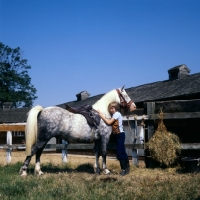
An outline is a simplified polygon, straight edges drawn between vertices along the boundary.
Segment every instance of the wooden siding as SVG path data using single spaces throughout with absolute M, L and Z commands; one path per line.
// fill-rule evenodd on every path
M 187 118 L 185 119 L 164 119 L 164 123 L 167 128 L 167 130 L 171 132 L 171 133 L 175 133 L 180 139 L 182 144 L 183 143 L 200 143 L 200 118 Z
M 0 131 L 25 131 L 25 124 L 0 124 Z
M 0 132 L 0 144 L 6 144 L 6 140 L 7 132 Z

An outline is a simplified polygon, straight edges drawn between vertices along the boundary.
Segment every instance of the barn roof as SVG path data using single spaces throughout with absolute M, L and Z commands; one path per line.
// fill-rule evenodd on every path
M 160 81 L 129 88 L 126 89 L 126 91 L 132 100 L 136 103 L 141 103 L 147 101 L 152 101 L 176 99 L 178 100 L 183 99 L 189 98 L 190 100 L 191 96 L 199 95 L 199 99 L 200 97 L 200 73 L 196 73 L 196 74 L 186 76 L 186 77 L 180 79 Z M 66 102 L 71 106 L 78 107 L 82 105 L 91 104 L 91 105 L 101 98 L 104 94 L 94 96 L 81 101 L 76 101 Z M 57 106 L 62 107 L 64 108 L 65 104 L 66 103 L 64 103 Z
M 189 98 L 193 95 L 198 95 L 199 93 L 199 99 L 200 97 L 200 73 L 196 73 L 196 74 L 185 76 L 184 78 L 172 80 L 160 81 L 152 83 L 126 89 L 126 90 L 129 95 L 136 103 L 138 102 L 153 101 L 169 99 L 184 99 L 190 96 Z
M 6 109 L 7 110 L 0 109 L 0 123 L 13 123 L 26 122 L 27 118 L 27 114 L 31 108 L 18 108 L 14 109 L 10 109 L 8 110 Z
M 168 72 L 173 70 L 177 70 L 186 69 L 189 73 L 191 71 L 185 64 L 181 64 L 183 65 L 180 65 L 173 67 L 168 70 Z

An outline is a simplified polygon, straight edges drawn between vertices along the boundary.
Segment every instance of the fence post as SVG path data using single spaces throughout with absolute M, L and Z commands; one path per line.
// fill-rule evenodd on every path
M 6 162 L 8 165 L 11 161 L 11 158 L 12 148 L 10 148 L 8 149 L 7 147 L 6 152 Z M 12 145 L 12 132 L 11 131 L 7 131 L 7 145 Z
M 147 123 L 147 137 L 145 142 L 148 142 L 153 135 L 155 131 L 154 128 L 154 120 L 148 120 Z M 147 115 L 155 114 L 155 102 L 147 102 Z M 146 148 L 145 151 L 145 163 L 147 168 L 149 165 L 149 159 L 150 153 Z
M 148 120 L 148 125 L 147 123 L 148 129 L 148 136 L 147 140 L 149 141 L 149 139 L 153 136 L 154 132 L 154 120 Z M 155 102 L 147 102 L 147 115 L 155 114 Z
M 62 148 L 62 160 L 63 164 L 67 163 L 67 149 L 66 146 L 63 150 Z M 66 144 L 68 144 L 67 141 L 63 140 L 62 139 L 62 144 L 68 145 Z
M 132 153 L 132 161 L 134 166 L 138 167 L 138 152 L 136 148 L 135 150 L 133 146 Z M 135 117 L 135 132 L 134 136 L 133 145 L 137 143 L 138 131 L 137 121 L 137 117 Z

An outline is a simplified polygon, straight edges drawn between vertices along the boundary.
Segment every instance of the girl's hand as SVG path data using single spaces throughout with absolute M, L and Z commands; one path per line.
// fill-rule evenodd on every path
M 99 114 L 101 118 L 103 116 L 100 110 L 97 110 L 97 111 Z
M 110 125 L 115 121 L 114 118 L 108 119 L 102 114 L 104 113 L 101 113 L 98 109 L 97 112 L 98 112 L 100 116 L 107 125 Z

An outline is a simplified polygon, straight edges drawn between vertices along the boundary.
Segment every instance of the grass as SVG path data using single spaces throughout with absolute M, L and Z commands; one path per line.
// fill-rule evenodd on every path
M 113 164 L 109 166 L 112 172 L 110 176 L 102 175 L 97 175 L 93 174 L 93 166 L 89 163 L 78 165 L 74 165 L 71 163 L 64 165 L 56 166 L 50 163 L 43 164 L 42 168 L 44 175 L 39 177 L 34 175 L 34 165 L 29 166 L 28 176 L 24 178 L 20 177 L 18 173 L 22 163 L 18 162 L 19 163 L 4 166 L 0 164 L 0 199 L 7 200 L 7 199 L 28 200 L 44 200 L 49 199 L 60 200 L 64 199 L 75 200 L 98 200 L 102 199 L 109 200 L 122 199 L 126 200 L 139 199 L 146 199 L 150 200 L 163 199 L 171 200 L 178 199 L 182 200 L 191 199 L 200 199 L 200 174 L 186 174 L 177 168 L 159 169 L 161 168 L 155 169 L 137 168 L 131 167 L 131 171 L 129 175 L 122 177 L 118 176 L 119 166 Z

